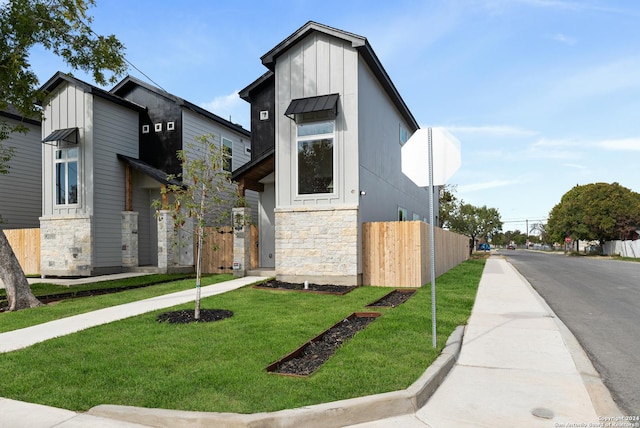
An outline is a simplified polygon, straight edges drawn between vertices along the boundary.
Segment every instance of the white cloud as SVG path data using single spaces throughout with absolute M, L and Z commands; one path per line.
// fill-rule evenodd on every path
M 571 168 L 583 171 L 588 169 L 589 168 L 584 165 L 568 163 L 564 163 L 566 164 L 563 164 L 563 167 Z
M 495 188 L 509 186 L 517 183 L 517 181 L 509 180 L 493 180 L 486 182 L 480 182 L 471 184 L 463 185 L 459 185 L 457 189 L 460 193 L 466 193 Z
M 550 100 L 545 101 L 550 104 L 557 103 L 567 103 L 567 101 L 578 101 L 582 102 L 586 98 L 608 95 L 613 93 L 640 89 L 640 76 L 636 73 L 630 72 L 630 70 L 636 70 L 640 68 L 640 57 L 629 57 L 583 69 L 566 78 L 559 81 L 555 84 L 551 91 Z
M 581 149 L 584 145 L 574 140 L 564 139 L 547 139 L 543 138 L 535 142 L 527 149 L 526 154 L 529 158 L 548 159 L 574 159 L 582 157 L 583 151 Z
M 232 93 L 225 95 L 215 97 L 213 100 L 200 104 L 201 107 L 231 122 L 239 124 L 249 131 L 250 129 L 249 104 L 243 100 L 238 95 L 238 91 L 233 91 Z
M 628 139 L 606 140 L 595 143 L 594 142 L 594 146 L 598 147 L 605 150 L 616 151 L 640 151 L 640 138 L 626 138 Z
M 577 43 L 577 39 L 573 37 L 571 37 L 561 33 L 559 33 L 552 36 L 551 39 L 565 44 L 571 46 L 575 45 Z
M 520 137 L 533 136 L 537 135 L 537 132 L 516 127 L 510 126 L 503 126 L 499 125 L 495 126 L 488 125 L 484 126 L 456 126 L 444 127 L 453 133 L 478 134 L 493 136 L 516 136 Z

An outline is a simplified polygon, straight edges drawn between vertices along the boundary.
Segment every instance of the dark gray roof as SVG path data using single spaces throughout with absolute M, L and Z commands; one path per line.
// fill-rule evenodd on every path
M 148 164 L 138 159 L 127 156 L 121 154 L 117 154 L 118 159 L 122 160 L 137 170 L 152 178 L 161 183 L 167 185 L 175 185 L 185 187 L 182 182 L 176 179 L 168 179 L 167 173 Z
M 46 137 L 42 141 L 43 143 L 51 141 L 66 141 L 72 143 L 77 143 L 77 134 L 78 128 L 76 127 L 71 128 L 56 130 L 51 133 Z M 74 134 L 74 138 L 68 138 Z
M 107 100 L 119 105 L 121 105 L 139 112 L 147 110 L 146 108 L 130 101 L 101 89 L 62 72 L 58 72 L 48 80 L 39 90 L 49 93 L 56 89 L 61 83 L 66 82 L 70 83 L 82 89 L 86 92 Z
M 162 89 L 149 84 L 132 76 L 128 76 L 111 89 L 110 93 L 115 94 L 119 94 L 124 89 L 130 85 L 134 85 L 142 87 L 163 97 L 176 103 L 180 106 L 195 112 L 208 118 L 222 125 L 246 136 L 250 138 L 250 131 L 246 130 L 240 125 L 229 121 L 207 110 L 168 92 Z

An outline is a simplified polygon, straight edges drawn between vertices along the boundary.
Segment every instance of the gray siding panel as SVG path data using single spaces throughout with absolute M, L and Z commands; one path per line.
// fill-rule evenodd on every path
M 250 141 L 246 136 L 239 134 L 234 131 L 191 111 L 185 110 L 183 113 L 183 143 L 186 149 L 187 144 L 193 142 L 196 137 L 211 134 L 214 136 L 214 142 L 219 145 L 223 138 L 233 141 L 232 169 L 235 170 L 250 161 L 252 155 L 245 149 L 250 147 Z M 245 197 L 251 208 L 251 214 L 253 219 L 258 219 L 258 214 L 257 206 L 258 204 L 258 195 L 254 192 L 248 191 Z
M 298 205 L 357 205 L 359 188 L 358 181 L 358 115 L 356 94 L 358 90 L 358 53 L 345 41 L 321 33 L 314 33 L 278 57 L 276 64 L 276 157 L 277 208 Z M 334 140 L 336 173 L 334 180 L 335 193 L 331 195 L 308 195 L 298 196 L 296 187 L 297 173 L 296 123 L 283 115 L 292 99 L 330 94 L 328 93 L 340 93 Z
M 134 157 L 138 156 L 138 114 L 123 107 L 118 106 L 98 98 L 94 98 L 94 160 L 93 177 L 94 203 L 94 268 L 122 266 L 121 233 L 121 213 L 124 209 L 125 195 L 125 167 L 117 158 L 118 153 Z M 142 211 L 138 216 L 143 216 Z
M 41 161 L 42 157 L 41 128 L 35 125 L 25 124 L 29 130 L 28 134 L 16 133 L 12 134 L 10 139 L 0 142 L 4 147 L 14 147 L 14 155 L 10 162 L 9 174 L 0 175 L 0 228 L 7 229 L 30 228 L 38 228 L 42 209 Z M 19 123 L 12 119 L 0 118 L 12 126 Z
M 92 112 L 92 100 L 90 95 L 85 93 L 79 88 L 65 83 L 60 86 L 55 94 L 52 94 L 49 102 L 45 107 L 41 138 L 45 137 L 55 130 L 78 127 L 79 131 L 79 188 L 78 194 L 79 204 L 69 206 L 58 206 L 54 205 L 55 183 L 54 159 L 55 147 L 48 145 L 42 145 L 42 216 L 48 216 L 83 215 L 92 213 L 92 197 L 90 177 L 85 176 L 92 170 L 93 164 L 92 152 L 93 142 L 93 131 L 90 113 Z
M 406 208 L 409 219 L 415 214 L 421 219 L 428 217 L 428 191 L 418 187 L 401 172 L 401 147 L 399 139 L 400 126 L 410 129 L 367 66 L 362 61 L 359 68 L 359 130 L 360 186 L 367 194 L 361 198 L 361 221 L 392 221 L 398 219 L 398 207 Z

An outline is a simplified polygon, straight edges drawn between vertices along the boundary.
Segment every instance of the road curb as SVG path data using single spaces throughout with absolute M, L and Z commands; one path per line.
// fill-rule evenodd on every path
M 303 426 L 307 428 L 328 428 L 359 424 L 414 413 L 426 403 L 446 377 L 455 364 L 460 354 L 465 327 L 459 325 L 449 337 L 442 352 L 421 377 L 405 390 L 397 391 L 297 408 L 265 413 L 245 414 L 184 411 L 163 409 L 154 409 L 114 405 L 99 405 L 87 411 L 90 415 L 156 427 L 204 427 L 213 426 L 227 428 L 253 428 L 271 426 L 282 428 L 291 428 Z

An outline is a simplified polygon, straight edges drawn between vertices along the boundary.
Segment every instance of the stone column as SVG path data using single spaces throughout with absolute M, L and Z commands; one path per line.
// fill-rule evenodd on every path
M 122 267 L 136 267 L 139 265 L 138 250 L 138 212 L 128 211 L 123 211 L 121 214 L 122 248 Z
M 233 260 L 233 268 L 234 276 L 238 277 L 242 277 L 246 276 L 247 272 L 250 268 L 251 256 L 251 241 L 250 226 L 247 221 L 250 215 L 250 208 L 233 208 L 232 214 L 233 222 L 234 243 Z
M 169 210 L 160 210 L 157 217 L 158 243 L 158 267 L 160 271 L 166 273 L 170 271 L 170 269 L 176 266 L 176 232 L 175 232 L 173 219 Z

